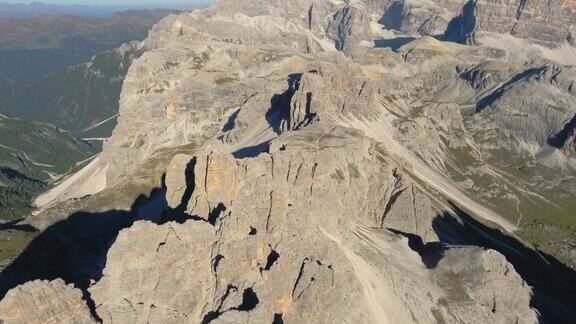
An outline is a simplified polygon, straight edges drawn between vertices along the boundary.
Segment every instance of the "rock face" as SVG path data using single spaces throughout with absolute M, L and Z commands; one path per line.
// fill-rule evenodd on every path
M 362 135 L 342 128 L 329 129 L 317 126 L 281 136 L 272 142 L 270 151 L 252 159 L 236 159 L 228 153 L 194 157 L 179 156 L 174 159 L 167 175 L 168 195 L 176 214 L 185 209 L 184 223 L 168 223 L 162 226 L 141 222 L 122 232 L 110 251 L 103 278 L 89 290 L 97 306 L 96 311 L 105 322 L 212 322 L 266 322 L 281 319 L 286 322 L 332 322 L 336 321 L 393 322 L 475 321 L 536 322 L 536 316 L 529 306 L 531 290 L 499 253 L 479 249 L 447 247 L 435 270 L 428 270 L 415 252 L 407 248 L 401 236 L 376 230 L 384 225 L 415 232 L 431 225 L 407 223 L 400 218 L 405 209 L 414 210 L 420 218 L 432 204 L 421 194 L 409 202 L 396 193 L 383 197 L 374 189 L 390 187 L 389 180 L 399 177 L 380 157 L 369 153 L 373 143 Z M 315 139 L 318 146 L 312 152 L 306 144 Z M 346 138 L 348 143 L 343 144 L 336 137 Z M 474 289 L 462 289 L 472 282 Z M 373 211 L 387 210 L 384 215 Z M 409 296 L 399 291 L 412 291 Z M 347 300 L 346 308 L 339 303 Z
M 362 40 L 371 38 L 370 18 L 367 12 L 353 5 L 347 5 L 337 11 L 333 19 L 329 24 L 326 32 L 329 37 L 335 40 L 336 49 L 342 51 L 347 54 L 350 54 L 354 46 L 359 44 Z
M 487 317 L 497 321 L 510 322 L 529 322 L 536 321 L 536 318 L 522 314 L 522 310 L 529 301 L 531 296 L 527 294 L 525 283 L 501 254 L 491 250 L 486 251 L 480 249 L 455 247 L 444 251 L 443 257 L 438 264 L 434 276 L 436 282 L 451 291 L 452 295 L 446 298 L 452 302 L 456 303 L 459 307 L 450 307 L 450 312 L 458 321 L 469 322 L 471 317 L 476 321 L 485 321 Z M 485 306 L 480 311 L 486 313 L 479 316 L 473 314 L 479 310 L 478 305 Z M 444 321 L 451 322 L 456 320 L 444 317 Z M 513 312 L 506 317 L 501 314 L 509 311 Z
M 434 36 L 443 34 L 452 18 L 462 9 L 463 1 L 435 1 L 425 2 L 409 0 L 395 0 L 386 2 L 382 15 L 379 22 L 388 29 L 396 30 L 409 34 L 417 34 Z
M 211 9 L 166 18 L 154 27 L 142 46 L 147 53 L 132 65 L 124 84 L 120 102 L 119 124 L 113 135 L 105 144 L 104 152 L 96 165 L 91 165 L 94 181 L 106 184 L 90 192 L 82 190 L 82 194 L 92 194 L 117 183 L 121 176 L 133 172 L 158 150 L 184 145 L 199 147 L 218 132 L 218 124 L 222 116 L 226 116 L 246 102 L 260 96 L 263 88 L 271 90 L 273 82 L 279 92 L 285 85 L 285 73 L 309 58 L 290 58 L 294 53 L 318 55 L 327 60 L 326 54 L 337 50 L 357 59 L 370 62 L 378 51 L 366 51 L 372 46 L 395 46 L 401 39 L 381 39 L 383 27 L 413 34 L 438 35 L 444 33 L 449 40 L 465 43 L 475 43 L 478 33 L 510 34 L 554 46 L 565 43 L 558 38 L 574 38 L 553 34 L 573 29 L 575 19 L 569 19 L 574 9 L 569 2 L 558 4 L 544 14 L 540 1 L 522 5 L 521 16 L 507 15 L 514 10 L 500 9 L 500 3 L 485 4 L 503 16 L 496 19 L 483 18 L 493 10 L 478 10 L 483 2 L 442 2 L 443 11 L 438 9 L 438 4 L 417 5 L 408 2 L 375 0 L 353 1 L 344 5 L 331 1 L 256 2 L 219 0 Z M 69 198 L 78 198 L 71 188 L 58 198 L 52 196 L 37 203 L 45 207 Z M 381 57 L 379 63 L 386 66 L 397 65 L 399 58 Z M 546 33 L 528 26 L 539 26 L 551 31 Z M 561 19 L 549 19 L 555 9 Z M 562 54 L 549 54 L 568 56 L 576 53 L 569 51 Z
M 92 317 L 89 309 L 82 297 L 82 292 L 78 289 L 73 288 L 71 285 L 66 285 L 62 280 L 58 279 L 50 282 L 37 280 L 27 283 L 8 292 L 2 301 L 0 301 L 0 320 L 6 323 L 44 323 L 48 322 L 71 323 L 97 323 Z
M 387 29 L 396 30 L 406 34 L 413 34 L 437 36 L 443 34 L 445 39 L 466 44 L 480 44 L 486 41 L 483 38 L 496 35 L 510 35 L 518 38 L 525 39 L 553 48 L 564 45 L 575 46 L 576 23 L 576 5 L 571 0 L 560 0 L 551 2 L 518 0 L 514 1 L 495 0 L 439 1 L 391 0 L 393 1 L 364 1 L 374 6 L 372 10 L 383 14 L 378 21 Z
M 564 44 L 574 45 L 574 36 L 576 32 L 576 4 L 570 0 L 562 0 L 549 2 L 520 0 L 516 1 L 502 1 L 470 0 L 464 6 L 461 14 L 450 23 L 446 34 L 447 38 L 456 41 L 468 43 L 481 42 L 482 35 L 488 33 L 509 34 L 516 37 L 527 39 L 549 46 L 555 47 Z
M 96 183 L 102 186 L 88 197 L 66 201 L 29 218 L 25 222 L 42 229 L 56 222 L 69 229 L 67 215 L 81 209 L 92 220 L 112 215 L 122 219 L 150 212 L 154 217 L 138 217 L 117 226 L 101 245 L 90 240 L 70 253 L 73 257 L 88 249 L 94 261 L 83 259 L 81 271 L 67 268 L 62 277 L 77 284 L 95 303 L 92 312 L 105 322 L 248 322 L 298 323 L 321 322 L 446 323 L 463 322 L 531 323 L 540 320 L 566 320 L 574 317 L 572 269 L 530 247 L 532 243 L 570 265 L 567 242 L 576 236 L 572 227 L 576 162 L 570 152 L 574 113 L 574 67 L 562 65 L 539 52 L 521 53 L 483 46 L 467 46 L 426 36 L 386 38 L 384 27 L 404 29 L 430 14 L 439 17 L 422 24 L 421 34 L 433 34 L 451 19 L 450 10 L 432 12 L 428 6 L 409 8 L 413 23 L 391 21 L 396 4 L 385 1 L 288 1 L 220 0 L 210 9 L 168 17 L 154 27 L 143 46 L 146 51 L 131 67 L 123 87 L 119 124 L 98 160 L 67 183 L 69 190 Z M 149 190 L 158 185 L 157 195 L 140 204 L 127 198 L 127 191 Z
M 576 79 L 576 68 L 556 65 L 546 65 L 535 67 L 518 74 L 493 92 L 480 100 L 477 105 L 477 111 L 487 110 L 486 113 L 494 116 L 490 110 L 494 109 L 501 110 L 497 117 L 499 125 L 526 141 L 543 145 L 549 143 L 559 148 L 568 140 L 569 133 L 574 123 L 573 119 L 576 114 L 576 97 L 571 89 Z M 538 94 L 527 98 L 519 99 L 527 93 Z M 523 123 L 517 122 L 520 117 Z

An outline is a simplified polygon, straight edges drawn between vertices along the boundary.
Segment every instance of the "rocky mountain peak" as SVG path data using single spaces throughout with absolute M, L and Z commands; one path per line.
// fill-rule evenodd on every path
M 464 6 L 460 14 L 451 21 L 445 35 L 448 39 L 464 43 L 481 43 L 483 37 L 489 37 L 490 33 L 501 34 L 507 34 L 520 38 L 527 39 L 546 46 L 555 47 L 565 44 L 574 45 L 573 35 L 576 31 L 576 7 L 571 0 L 548 2 L 520 0 L 516 2 L 502 1 L 469 0 Z
M 576 112 L 573 67 L 563 63 L 572 49 L 560 37 L 572 27 L 571 11 L 558 6 L 558 19 L 552 22 L 540 17 L 544 2 L 525 2 L 518 17 L 517 7 L 508 2 L 418 3 L 407 1 L 247 1 L 220 0 L 212 8 L 167 17 L 155 26 L 142 46 L 145 53 L 132 64 L 123 86 L 118 126 L 102 152 L 90 165 L 41 198 L 44 209 L 24 222 L 46 230 L 34 247 L 0 275 L 7 293 L 0 307 L 18 308 L 13 301 L 31 298 L 60 282 L 36 282 L 19 286 L 29 280 L 61 277 L 78 288 L 63 288 L 59 296 L 84 295 L 90 308 L 49 307 L 57 316 L 88 316 L 104 322 L 305 322 L 509 322 L 532 323 L 542 319 L 572 319 L 574 260 L 569 243 L 574 234 L 569 213 L 574 205 L 576 163 L 569 149 Z M 46 261 L 43 241 L 53 241 L 71 256 L 44 273 L 26 272 L 31 263 Z M 513 48 L 483 43 L 491 35 L 514 38 L 521 46 Z

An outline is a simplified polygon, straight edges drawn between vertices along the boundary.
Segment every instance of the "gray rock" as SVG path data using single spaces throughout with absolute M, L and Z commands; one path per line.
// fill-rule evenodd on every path
M 433 322 L 437 313 L 447 321 L 491 320 L 535 322 L 535 313 L 529 308 L 530 290 L 502 256 L 493 251 L 478 253 L 479 264 L 465 262 L 467 274 L 479 278 L 450 283 L 458 288 L 474 283 L 467 302 L 448 299 L 456 293 L 446 289 L 442 278 L 461 272 L 458 259 L 442 257 L 438 267 L 432 271 L 426 270 L 416 253 L 407 248 L 405 241 L 385 230 L 371 229 L 365 226 L 382 224 L 402 230 L 431 231 L 431 222 L 418 224 L 402 223 L 398 217 L 408 208 L 416 213 L 432 206 L 425 196 L 409 199 L 389 197 L 375 189 L 390 186 L 388 179 L 377 175 L 392 172 L 384 162 L 370 154 L 370 140 L 339 127 L 328 131 L 319 124 L 280 136 L 271 146 L 271 153 L 248 159 L 237 159 L 225 154 L 174 159 L 172 165 L 182 165 L 182 161 L 190 160 L 195 172 L 186 174 L 194 181 L 184 181 L 194 188 L 187 205 L 188 220 L 182 224 L 170 223 L 159 226 L 141 221 L 122 232 L 108 254 L 104 277 L 89 290 L 98 306 L 96 310 L 105 322 L 145 321 L 180 322 L 267 322 L 281 317 L 284 322 L 383 321 L 387 320 Z M 487 283 L 496 286 L 510 285 L 516 294 L 503 293 L 495 297 L 502 310 L 493 311 L 491 288 L 486 288 Z M 311 149 L 306 143 L 318 136 L 327 138 L 317 142 L 318 147 Z M 182 168 L 169 168 L 168 179 L 175 179 Z M 343 135 L 351 142 L 344 144 L 334 138 Z M 384 216 L 372 211 L 388 209 Z M 508 305 L 516 307 L 514 313 L 507 312 Z M 180 182 L 175 182 L 177 190 L 182 187 Z M 442 276 L 431 281 L 428 276 Z
M 462 1 L 430 1 L 395 0 L 388 1 L 384 9 L 378 8 L 383 13 L 379 21 L 382 25 L 388 29 L 396 30 L 406 34 L 416 34 L 434 36 L 443 34 L 452 18 L 461 10 L 463 5 Z
M 570 1 L 555 1 L 551 2 L 537 1 L 519 1 L 515 2 L 501 1 L 470 0 L 464 6 L 460 15 L 454 18 L 449 25 L 445 35 L 448 39 L 464 43 L 478 43 L 482 34 L 490 33 L 507 34 L 517 37 L 531 40 L 548 46 L 555 47 L 566 43 L 573 44 L 573 36 L 576 26 L 576 9 L 574 3 Z
M 71 285 L 67 285 L 60 279 L 52 281 L 42 281 L 38 280 L 29 282 L 10 290 L 0 302 L 0 320 L 4 323 L 44 323 L 48 322 L 69 323 L 96 323 L 96 320 L 92 318 L 88 307 L 82 296 L 82 292 Z
M 576 156 L 576 132 L 573 128 L 572 130 L 568 132 L 568 136 L 564 142 L 563 147 L 562 147 L 564 152 L 569 156 Z
M 140 221 L 122 230 L 108 252 L 103 276 L 88 289 L 104 322 L 477 322 L 528 323 L 538 321 L 531 289 L 503 255 L 493 250 L 458 244 L 494 246 L 513 260 L 533 243 L 540 245 L 540 231 L 531 226 L 531 219 L 550 224 L 544 238 L 566 247 L 559 237 L 575 237 L 572 230 L 555 225 L 557 219 L 571 219 L 576 163 L 570 151 L 574 106 L 573 67 L 559 65 L 543 57 L 512 57 L 506 51 L 482 46 L 466 46 L 425 36 L 386 48 L 374 45 L 386 35 L 380 23 L 396 25 L 397 29 L 434 35 L 456 12 L 457 3 L 446 3 L 446 11 L 430 1 L 418 7 L 403 2 L 400 23 L 389 20 L 399 4 L 386 1 L 310 1 L 220 0 L 210 9 L 168 17 L 154 27 L 143 46 L 147 52 L 131 66 L 122 94 L 119 124 L 95 164 L 65 184 L 72 188 L 101 184 L 90 197 L 65 202 L 30 218 L 27 222 L 44 228 L 78 210 L 129 207 L 134 197 L 158 187 L 164 173 L 167 207 L 161 218 L 151 217 L 157 224 Z M 485 32 L 508 33 L 508 12 L 503 12 L 490 28 L 488 19 L 456 32 L 455 40 Z M 536 36 L 534 27 L 542 21 L 527 17 L 527 26 L 519 28 L 537 41 L 556 44 L 556 35 Z M 474 16 L 486 14 L 488 9 L 475 1 L 469 8 Z M 567 261 L 563 251 L 544 246 L 545 251 Z M 58 186 L 53 193 L 55 201 L 71 197 L 58 195 Z M 511 242 L 520 252 L 501 247 Z
M 531 322 L 537 322 L 536 314 L 522 311 L 523 305 L 530 302 L 531 296 L 530 292 L 525 289 L 526 284 L 502 255 L 492 250 L 487 250 L 471 247 L 453 247 L 443 252 L 443 256 L 434 270 L 433 280 L 445 288 L 447 292 L 445 302 L 457 304 L 459 306 L 450 308 L 450 315 L 461 321 L 467 322 L 471 321 L 470 317 L 475 317 L 474 313 L 485 313 L 472 321 L 485 321 L 485 318 L 491 318 L 492 321 L 509 323 L 518 322 L 526 323 Z M 448 314 L 440 312 L 440 318 L 449 322 L 455 321 L 444 317 Z

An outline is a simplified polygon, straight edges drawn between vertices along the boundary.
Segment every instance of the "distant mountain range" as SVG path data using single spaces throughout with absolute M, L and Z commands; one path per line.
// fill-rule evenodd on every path
M 67 131 L 0 118 L 0 139 L 7 167 L 0 170 L 0 207 L 4 206 L 7 223 L 0 227 L 0 323 L 38 323 L 62 321 L 81 323 L 388 323 L 576 323 L 576 1 L 412 0 L 219 0 L 210 9 L 168 16 L 155 25 L 144 42 L 131 43 L 136 51 L 100 53 L 89 62 L 52 73 L 15 95 L 10 115 L 27 112 L 26 118 L 62 124 Z M 97 156 L 91 153 L 93 146 L 73 136 L 72 128 L 84 136 L 117 118 L 119 122 Z M 118 112 L 99 98 L 116 96 L 122 82 Z M 25 231 L 38 231 L 32 241 L 21 233 Z M 71 48 L 81 49 L 88 43 L 80 42 Z
M 38 120 L 52 124 L 60 128 L 65 129 L 82 138 L 101 138 L 110 136 L 116 124 L 115 120 L 118 113 L 118 106 L 123 80 L 133 60 L 142 54 L 141 47 L 136 41 L 122 46 L 117 49 L 100 53 L 94 56 L 89 62 L 65 68 L 59 71 L 48 74 L 34 82 L 13 85 L 11 89 L 0 96 L 0 112 L 30 120 Z M 97 139 L 95 143 L 101 142 Z
M 145 38 L 150 27 L 162 18 L 169 14 L 179 12 L 174 10 L 156 9 L 152 10 L 132 10 L 120 12 L 106 18 L 80 16 L 66 14 L 62 15 L 44 14 L 29 18 L 16 19 L 11 17 L 6 17 L 0 20 L 0 49 L 4 50 L 70 48 L 77 48 L 91 43 L 117 46 L 128 41 Z
M 160 3 L 156 4 L 141 6 L 111 5 L 60 5 L 48 4 L 41 2 L 31 2 L 27 4 L 16 4 L 0 2 L 0 18 L 8 17 L 17 18 L 25 18 L 47 14 L 59 15 L 66 14 L 82 16 L 103 17 L 110 16 L 118 12 L 129 10 L 138 10 L 162 8 L 167 9 L 180 9 L 184 10 L 204 6 L 211 1 L 204 1 L 200 4 L 192 4 L 188 6 L 164 4 Z
M 116 14 L 107 18 L 84 17 L 68 15 L 44 15 L 31 18 L 20 19 L 6 18 L 0 20 L 0 78 L 6 83 L 11 81 L 18 82 L 29 82 L 37 79 L 48 73 L 57 71 L 69 66 L 86 62 L 93 56 L 101 52 L 114 49 L 127 42 L 144 39 L 153 25 L 168 14 L 178 12 L 170 10 L 146 10 L 142 11 L 128 11 Z

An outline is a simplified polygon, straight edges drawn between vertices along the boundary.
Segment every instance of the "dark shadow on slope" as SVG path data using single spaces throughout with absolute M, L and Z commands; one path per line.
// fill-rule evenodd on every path
M 476 111 L 477 113 L 482 111 L 486 108 L 494 103 L 498 100 L 515 84 L 520 80 L 528 78 L 542 72 L 546 67 L 539 67 L 537 68 L 531 68 L 524 71 L 516 75 L 501 86 L 488 95 L 482 98 L 477 102 L 476 107 Z
M 185 213 L 189 202 L 195 189 L 195 175 L 194 171 L 197 163 L 197 157 L 193 157 L 187 165 L 185 171 L 185 190 L 182 196 L 181 200 L 179 204 L 176 208 L 170 208 L 167 203 L 160 216 L 158 223 L 160 225 L 170 222 L 174 222 L 182 224 L 191 219 L 200 220 L 200 217 L 195 218 Z
M 431 242 L 424 244 L 422 238 L 415 234 L 408 233 L 398 230 L 391 228 L 387 228 L 390 232 L 406 237 L 408 240 L 409 247 L 420 255 L 422 261 L 427 268 L 435 268 L 443 255 L 443 251 L 446 249 L 446 245 L 442 243 L 438 242 Z
M 19 172 L 19 171 L 6 167 L 1 166 L 3 167 L 0 167 L 0 174 L 1 174 L 9 180 L 12 181 L 17 180 L 21 180 L 35 183 L 40 185 L 44 185 L 45 184 L 41 181 L 31 178 L 24 174 Z
M 225 125 L 223 126 L 222 131 L 222 132 L 226 132 L 232 130 L 235 126 L 236 120 L 239 114 L 240 110 L 241 109 L 238 109 L 230 115 Z
M 268 153 L 269 151 L 270 141 L 266 141 L 257 145 L 242 148 L 232 153 L 233 156 L 237 159 L 250 158 L 255 157 L 263 153 Z
M 282 132 L 281 128 L 281 124 L 283 120 L 290 121 L 290 106 L 292 98 L 296 91 L 298 90 L 302 74 L 292 74 L 288 76 L 288 89 L 284 93 L 280 94 L 273 95 L 271 99 L 270 107 L 266 114 L 266 119 L 276 134 L 280 134 Z
M 450 20 L 442 37 L 443 40 L 463 44 L 472 45 L 476 43 L 476 4 L 476 0 L 468 0 L 464 5 L 460 14 Z
M 283 313 L 275 313 L 273 319 L 272 324 L 283 324 L 284 322 L 283 317 Z
M 219 300 L 219 305 L 216 310 L 210 311 L 204 315 L 202 321 L 199 323 L 207 324 L 219 318 L 220 316 L 229 311 L 235 311 L 250 312 L 256 308 L 260 301 L 256 293 L 252 287 L 247 288 L 243 290 L 242 300 L 241 304 L 236 307 L 231 307 L 227 309 L 222 309 L 231 293 L 238 292 L 238 287 L 233 285 L 229 284 L 225 293 Z
M 382 25 L 387 29 L 400 30 L 403 22 L 405 18 L 404 9 L 404 3 L 401 1 L 394 1 L 389 4 L 387 9 L 383 16 L 382 16 L 378 22 Z
M 165 198 L 165 188 L 158 188 L 153 191 L 150 197 L 142 195 L 132 204 L 131 211 L 113 210 L 97 213 L 78 212 L 63 220 L 51 226 L 39 234 L 18 257 L 5 269 L 0 274 L 0 298 L 4 297 L 8 290 L 26 282 L 37 279 L 50 280 L 61 278 L 67 283 L 72 283 L 86 294 L 91 280 L 99 280 L 106 263 L 107 252 L 121 230 L 130 226 L 137 220 L 146 220 L 159 223 L 161 212 L 167 205 Z
M 197 216 L 192 216 L 187 214 L 183 211 L 182 211 L 175 209 L 167 208 L 162 214 L 162 215 L 158 224 L 161 225 L 171 222 L 174 222 L 179 224 L 183 224 L 189 220 L 204 221 L 206 221 L 205 220 Z
M 469 241 L 463 233 L 459 223 L 448 213 L 436 216 L 433 222 L 433 228 L 440 241 L 438 242 L 429 242 L 425 244 L 420 236 L 412 233 L 408 233 L 394 228 L 386 228 L 391 232 L 406 237 L 408 240 L 408 244 L 411 249 L 419 254 L 425 266 L 430 269 L 435 268 L 440 260 L 443 258 L 443 253 L 451 245 L 475 245 Z
M 189 220 L 205 222 L 211 224 L 209 225 L 216 226 L 217 222 L 226 216 L 224 213 L 227 209 L 225 205 L 220 203 L 215 207 L 214 207 L 207 217 L 208 218 L 204 218 L 198 215 L 190 215 L 186 210 L 178 209 L 173 209 L 168 207 L 163 211 L 161 216 L 157 224 L 162 225 L 170 222 L 174 222 L 180 224 L 184 224 Z
M 408 233 L 398 230 L 391 228 L 386 228 L 393 233 L 406 237 L 408 240 L 408 244 L 411 249 L 418 252 L 419 253 L 424 252 L 426 246 L 423 242 L 422 238 L 419 236 L 415 234 Z
M 190 215 L 187 210 L 195 188 L 195 178 L 196 176 L 194 172 L 197 162 L 197 158 L 193 157 L 186 167 L 185 174 L 185 190 L 179 204 L 176 208 L 172 208 L 166 204 L 163 209 L 159 218 L 154 222 L 160 225 L 172 222 L 183 224 L 189 220 L 206 222 L 214 226 L 223 217 L 223 213 L 228 209 L 223 203 L 220 203 L 210 211 L 206 217 L 202 217 L 198 215 Z
M 186 188 L 179 205 L 177 208 L 178 210 L 182 211 L 186 210 L 187 206 L 192 195 L 195 189 L 195 175 L 194 171 L 197 163 L 197 157 L 193 157 L 190 161 L 186 167 L 185 172 L 185 180 Z
M 377 39 L 374 41 L 375 47 L 380 48 L 390 48 L 391 50 L 396 52 L 400 48 L 416 39 L 415 37 L 395 37 L 397 38 L 385 39 Z
M 11 230 L 30 233 L 38 232 L 38 230 L 32 226 L 30 225 L 24 225 L 18 224 L 24 219 L 18 219 L 20 220 L 16 220 L 0 224 L 0 231 Z
M 213 226 L 215 226 L 217 221 L 221 218 L 222 214 L 227 210 L 227 208 L 223 203 L 219 203 L 216 207 L 214 207 L 210 213 L 209 213 L 207 221 L 209 223 Z
M 457 206 L 451 204 L 461 221 L 447 213 L 441 215 L 434 220 L 433 225 L 442 242 L 450 244 L 454 239 L 453 235 L 446 236 L 446 223 L 450 222 L 452 226 L 458 230 L 464 243 L 468 245 L 474 245 L 496 250 L 503 254 L 525 281 L 534 288 L 534 296 L 531 305 L 539 311 L 542 321 L 555 323 L 566 322 L 576 323 L 576 271 L 570 268 L 552 256 L 536 249 L 530 248 L 514 237 L 510 236 L 498 229 L 491 228 L 476 220 Z
M 274 94 L 271 99 L 269 108 L 265 115 L 266 120 L 274 132 L 278 135 L 282 133 L 282 127 L 283 123 L 290 125 L 291 115 L 290 117 L 291 106 L 291 102 L 294 95 L 299 88 L 301 78 L 303 74 L 289 74 L 287 80 L 288 88 L 282 94 Z M 239 159 L 255 157 L 263 153 L 268 153 L 269 149 L 270 141 L 266 141 L 249 147 L 242 148 L 232 153 L 235 158 Z M 229 130 L 233 128 L 237 113 L 236 113 L 231 116 L 223 130 L 224 131 Z M 314 73 L 318 71 L 310 71 Z
M 576 115 L 574 115 L 570 121 L 566 124 L 560 132 L 548 140 L 548 144 L 554 147 L 559 149 L 563 148 L 566 143 L 568 139 L 576 130 Z

